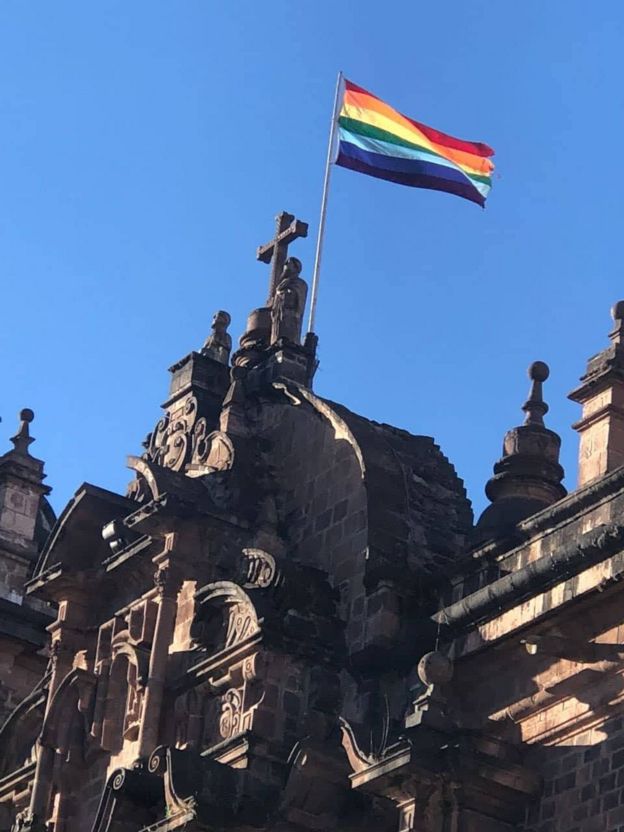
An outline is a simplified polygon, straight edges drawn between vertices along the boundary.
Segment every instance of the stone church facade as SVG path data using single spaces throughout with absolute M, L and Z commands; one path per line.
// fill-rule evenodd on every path
M 616 304 L 609 346 L 590 360 L 572 399 L 581 405 L 578 489 L 565 494 L 557 435 L 546 427 L 543 388 L 549 368 L 535 361 L 522 424 L 508 432 L 486 492 L 491 503 L 476 523 L 459 475 L 432 439 L 371 421 L 315 393 L 316 337 L 300 335 L 307 292 L 300 263 L 286 249 L 307 227 L 282 213 L 274 240 L 257 253 L 272 269 L 267 303 L 251 312 L 239 348 L 232 356 L 228 313 L 218 312 L 205 345 L 173 364 L 165 412 L 143 444 L 143 453 L 128 457 L 133 479 L 125 495 L 83 483 L 56 521 L 46 498 L 42 463 L 30 454 L 32 412 L 24 409 L 12 449 L 0 459 L 0 832 L 160 832 L 212 830 L 291 832 L 622 832 L 624 828 L 624 621 L 621 584 L 624 564 L 624 304 Z

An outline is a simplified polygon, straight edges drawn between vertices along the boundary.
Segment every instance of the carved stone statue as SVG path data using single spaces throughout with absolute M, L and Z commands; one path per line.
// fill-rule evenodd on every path
M 300 344 L 302 323 L 307 296 L 307 283 L 299 276 L 302 268 L 301 261 L 294 257 L 289 257 L 284 266 L 281 277 L 276 289 L 271 308 L 272 326 L 271 343 L 275 343 L 278 339 L 283 338 L 296 344 Z
M 206 340 L 201 351 L 203 355 L 207 355 L 221 363 L 227 365 L 229 361 L 230 352 L 232 347 L 232 340 L 227 330 L 231 322 L 231 317 L 228 312 L 221 310 L 215 313 L 212 323 L 212 332 Z

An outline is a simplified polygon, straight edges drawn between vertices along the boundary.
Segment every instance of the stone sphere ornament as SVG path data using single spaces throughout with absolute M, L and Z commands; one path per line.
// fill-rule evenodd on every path
M 539 361 L 535 361 L 529 366 L 528 371 L 529 378 L 534 381 L 544 382 L 548 379 L 550 371 L 548 366 L 545 362 Z
M 620 300 L 613 305 L 611 312 L 612 317 L 614 321 L 620 321 L 624 319 L 624 301 Z
M 428 686 L 448 683 L 453 678 L 453 664 L 451 660 L 438 651 L 434 651 L 426 654 L 420 659 L 417 669 L 418 675 L 423 684 Z

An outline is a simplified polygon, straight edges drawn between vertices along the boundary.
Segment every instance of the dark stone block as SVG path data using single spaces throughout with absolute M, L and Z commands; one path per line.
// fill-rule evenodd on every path
M 603 793 L 607 792 L 614 788 L 616 784 L 616 773 L 612 773 L 608 775 L 601 778 L 599 782 L 599 792 Z
M 594 783 L 590 783 L 582 788 L 580 797 L 582 802 L 587 801 L 596 796 L 596 786 Z
M 344 499 L 337 504 L 334 508 L 333 513 L 333 522 L 336 523 L 343 519 L 346 516 L 348 508 L 348 499 Z
M 301 704 L 300 697 L 293 693 L 286 691 L 283 696 L 283 707 L 286 714 L 293 715 L 298 715 L 301 709 Z
M 321 514 L 317 518 L 315 524 L 315 529 L 318 533 L 318 531 L 322 531 L 328 528 L 331 524 L 332 520 L 332 515 L 333 511 L 331 508 L 326 510 Z
M 590 762 L 595 760 L 599 758 L 601 754 L 601 747 L 599 744 L 588 749 L 584 753 L 584 762 Z
M 573 811 L 573 820 L 576 821 L 584 820 L 588 815 L 589 808 L 587 804 L 585 804 L 576 807 Z
M 602 807 L 604 811 L 607 811 L 614 808 L 619 805 L 619 800 L 620 796 L 618 792 L 615 791 L 608 794 L 603 798 Z
M 623 749 L 614 753 L 611 759 L 611 770 L 618 770 L 624 766 L 624 749 Z
M 558 794 L 574 787 L 576 782 L 576 772 L 570 772 L 556 780 L 554 786 L 554 790 L 556 794 Z
M 579 755 L 576 751 L 575 753 L 568 755 L 562 760 L 561 769 L 562 773 L 566 773 L 571 771 L 577 769 L 579 762 Z
M 555 813 L 555 800 L 546 801 L 542 804 L 541 811 L 541 820 L 548 820 L 554 817 Z

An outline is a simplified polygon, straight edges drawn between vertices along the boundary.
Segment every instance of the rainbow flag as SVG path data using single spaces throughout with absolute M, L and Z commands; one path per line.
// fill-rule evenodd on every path
M 338 118 L 339 143 L 336 164 L 380 178 L 410 186 L 449 192 L 477 203 L 483 206 L 491 188 L 491 176 L 494 166 L 489 158 L 495 152 L 485 144 L 465 141 L 447 135 L 403 115 L 367 91 L 346 80 L 342 103 Z

